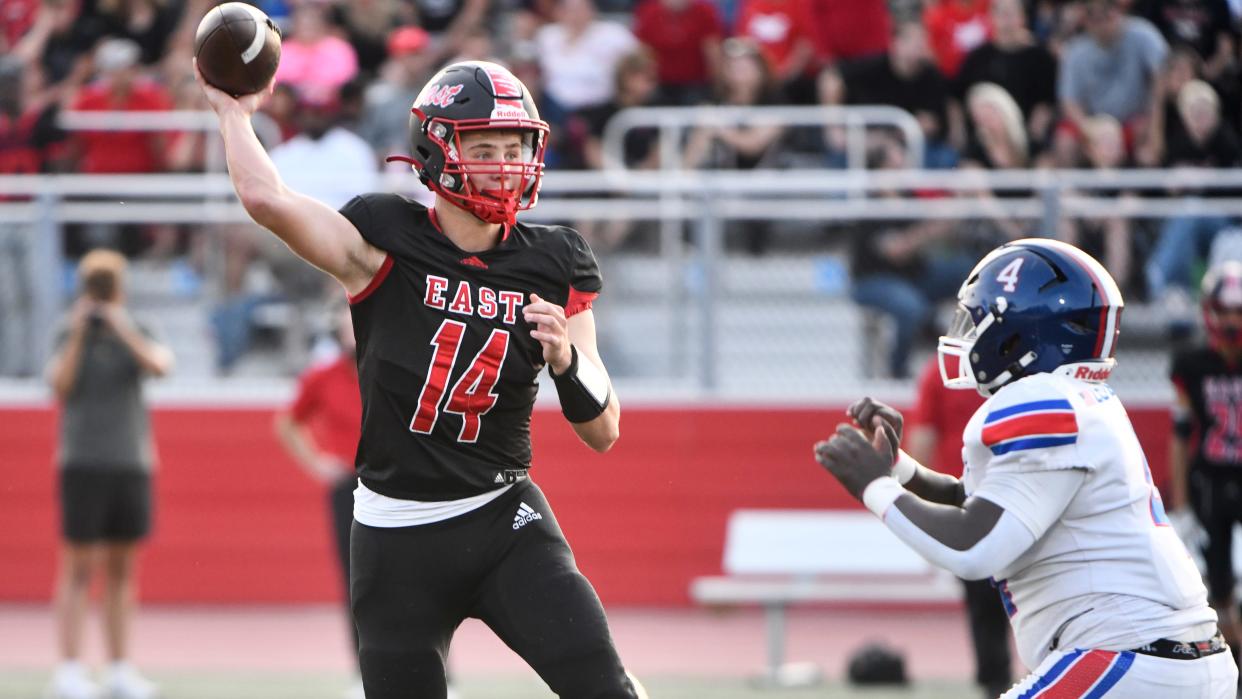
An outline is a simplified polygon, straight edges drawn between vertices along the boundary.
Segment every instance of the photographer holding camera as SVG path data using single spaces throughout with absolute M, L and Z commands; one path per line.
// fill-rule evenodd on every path
M 138 544 L 149 534 L 151 518 L 151 477 L 156 458 L 141 382 L 147 375 L 164 376 L 173 367 L 173 354 L 132 319 L 124 307 L 126 260 L 118 252 L 96 249 L 84 255 L 78 267 L 79 293 L 58 336 L 54 355 L 47 365 L 46 377 L 61 404 L 58 450 L 63 545 L 55 601 L 61 662 L 54 675 L 48 696 L 58 699 L 94 699 L 105 695 L 119 699 L 153 699 L 159 691 L 127 662 L 130 623 L 135 605 L 134 579 Z M 102 689 L 92 681 L 80 659 L 82 633 L 91 580 L 102 567 L 104 582 L 104 623 L 109 666 Z

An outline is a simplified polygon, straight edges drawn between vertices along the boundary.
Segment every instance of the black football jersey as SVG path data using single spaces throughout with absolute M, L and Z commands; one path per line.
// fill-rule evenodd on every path
M 393 498 L 439 501 L 473 496 L 498 487 L 525 473 L 531 464 L 530 419 L 537 390 L 537 376 L 544 366 L 541 344 L 531 336 L 521 310 L 533 294 L 565 307 L 567 315 L 588 307 L 603 285 L 594 253 L 578 233 L 567 227 L 519 224 L 509 228 L 499 244 L 490 250 L 472 253 L 461 250 L 437 228 L 433 213 L 417 202 L 395 194 L 369 194 L 353 198 L 340 210 L 371 244 L 389 254 L 370 286 L 351 300 L 364 419 L 355 463 L 361 480 L 371 490 Z
M 1242 465 L 1242 365 L 1228 363 L 1221 354 L 1205 345 L 1177 353 L 1172 360 L 1171 379 L 1183 389 L 1189 398 L 1195 428 L 1191 443 L 1192 467 L 1223 468 L 1235 468 Z

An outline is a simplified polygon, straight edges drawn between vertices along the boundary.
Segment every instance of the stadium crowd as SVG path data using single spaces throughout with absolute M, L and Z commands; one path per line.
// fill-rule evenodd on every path
M 547 157 L 549 169 L 600 169 L 602 128 L 620 108 L 645 105 L 897 105 L 915 116 L 926 142 L 924 163 L 908 163 L 901 137 L 880 129 L 868 132 L 867 168 L 1033 168 L 1232 167 L 1242 164 L 1242 54 L 1239 40 L 1242 6 L 1237 0 L 566 0 L 266 0 L 256 3 L 283 27 L 283 48 L 276 89 L 255 126 L 290 184 L 334 206 L 376 186 L 386 156 L 408 150 L 407 111 L 422 83 L 451 59 L 491 59 L 505 62 L 531 89 L 554 135 Z M 191 66 L 195 27 L 213 0 L 0 0 L 0 173 L 69 172 L 98 173 L 197 172 L 211 165 L 210 142 L 201 132 L 64 132 L 57 126 L 57 111 L 205 109 Z M 1189 216 L 1150 222 L 1125 218 L 1067 221 L 1055 232 L 1010 219 L 971 222 L 885 221 L 832 226 L 826 239 L 849 241 L 853 299 L 896 318 L 898 333 L 915 334 L 980 254 L 1003 239 L 1033 234 L 1057 235 L 1099 256 L 1127 292 L 1148 298 L 1185 296 L 1213 235 L 1237 222 L 1217 217 Z M 742 125 L 689 130 L 681 157 L 690 168 L 846 167 L 844 129 Z M 225 367 L 246 347 L 241 326 L 257 299 L 242 294 L 246 270 L 264 251 L 252 232 L 227 231 L 224 301 L 214 319 Z M 173 226 L 88 226 L 69 231 L 66 252 L 71 259 L 100 244 L 148 256 L 196 255 L 201 236 Z M 729 248 L 760 255 L 777 245 L 766 222 L 738 224 Z M 640 130 L 625 140 L 624 157 L 630 168 L 659 167 L 654 137 Z M 582 225 L 593 245 L 604 250 L 633 243 L 621 226 Z M 888 372 L 906 376 L 907 356 L 895 351 Z M 900 191 L 894 197 L 944 197 L 946 192 Z M 1187 192 L 1116 192 L 1108 196 L 1162 196 Z M 1011 192 L 981 191 L 968 196 L 1012 196 Z M 898 337 L 895 347 L 909 347 L 911 337 Z

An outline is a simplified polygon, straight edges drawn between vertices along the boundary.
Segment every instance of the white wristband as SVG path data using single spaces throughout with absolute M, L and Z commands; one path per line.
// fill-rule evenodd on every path
M 867 509 L 879 517 L 883 518 L 886 511 L 898 498 L 906 492 L 899 482 L 893 477 L 882 477 L 874 480 L 865 487 L 862 496 L 863 503 Z
M 902 449 L 899 449 L 897 459 L 893 465 L 891 474 L 899 483 L 903 485 L 909 482 L 916 474 L 919 463 Z

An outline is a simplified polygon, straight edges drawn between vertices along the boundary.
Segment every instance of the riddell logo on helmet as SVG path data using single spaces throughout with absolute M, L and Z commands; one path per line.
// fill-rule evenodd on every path
M 493 110 L 491 114 L 491 119 L 495 120 L 516 119 L 528 119 L 529 115 L 519 101 L 503 100 L 497 99 Z
M 1111 368 L 1090 369 L 1084 366 L 1078 366 L 1075 371 L 1074 378 L 1092 381 L 1104 381 L 1108 379 L 1111 373 Z
M 464 86 L 460 84 L 450 86 L 444 85 L 430 87 L 420 98 L 416 106 L 433 105 L 442 108 L 446 108 L 453 103 L 456 95 L 462 91 Z

